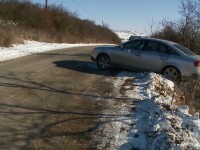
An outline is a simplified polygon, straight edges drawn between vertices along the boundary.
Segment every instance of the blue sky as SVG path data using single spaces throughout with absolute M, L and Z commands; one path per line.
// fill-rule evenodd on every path
M 85 19 L 94 20 L 96 24 L 101 24 L 103 19 L 104 23 L 108 24 L 110 29 L 117 30 L 127 30 L 134 31 L 145 32 L 145 30 L 149 31 L 149 27 L 153 20 L 154 22 L 158 22 L 164 19 L 164 18 L 172 20 L 176 20 L 180 17 L 178 12 L 180 4 L 180 0 L 48 0 L 49 5 L 50 4 L 63 5 L 63 7 L 73 12 L 77 13 L 80 18 Z M 37 3 L 44 5 L 45 0 L 32 0 L 32 2 Z

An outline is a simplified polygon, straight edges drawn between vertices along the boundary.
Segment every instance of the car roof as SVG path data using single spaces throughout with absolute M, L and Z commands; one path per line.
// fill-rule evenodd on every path
M 141 39 L 134 39 L 136 40 L 140 40 L 153 41 L 162 43 L 170 46 L 174 47 L 173 49 L 180 54 L 185 56 L 186 54 L 180 50 L 175 47 L 172 45 L 179 44 L 171 41 L 155 38 L 143 38 Z

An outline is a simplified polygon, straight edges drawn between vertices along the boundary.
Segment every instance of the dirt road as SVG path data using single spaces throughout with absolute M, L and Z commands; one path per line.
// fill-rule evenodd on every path
M 80 47 L 76 48 L 52 51 L 47 53 L 38 54 L 17 59 L 0 63 L 0 145 L 0 149 L 22 149 L 20 150 L 29 149 L 66 149 L 78 150 L 85 149 L 106 149 L 109 144 L 109 140 L 104 140 L 102 145 L 104 125 L 120 117 L 124 117 L 118 111 L 118 107 L 121 99 L 112 96 L 112 87 L 113 85 L 105 80 L 107 78 L 114 78 L 115 72 L 103 72 L 98 70 L 95 64 L 90 61 L 89 53 L 93 47 Z M 100 143 L 101 147 L 97 147 Z

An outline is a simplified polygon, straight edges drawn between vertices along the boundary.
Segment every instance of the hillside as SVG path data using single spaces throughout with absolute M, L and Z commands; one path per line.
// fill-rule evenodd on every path
M 114 31 L 116 35 L 117 34 L 120 39 L 124 42 L 128 40 L 130 37 L 131 36 L 148 36 L 144 33 L 140 33 L 136 31 L 132 32 L 133 31 L 121 30 L 116 30 Z
M 76 15 L 64 9 L 60 6 L 49 6 L 47 10 L 40 5 L 25 1 L 24 2 L 20 2 L 16 0 L 8 0 L 6 1 L 0 1 L 0 32 L 1 36 L 0 39 L 0 46 L 8 46 L 14 43 L 21 43 L 25 40 L 33 40 L 45 42 L 71 43 L 119 43 L 120 41 L 117 35 L 107 28 L 96 24 L 92 21 L 88 20 L 83 20 L 79 19 Z

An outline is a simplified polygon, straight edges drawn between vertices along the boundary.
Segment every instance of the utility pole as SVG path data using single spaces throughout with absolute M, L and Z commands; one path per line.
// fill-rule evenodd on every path
M 47 10 L 48 4 L 48 0 L 45 0 L 45 7 Z
M 102 25 L 104 28 L 104 23 L 102 19 Z

